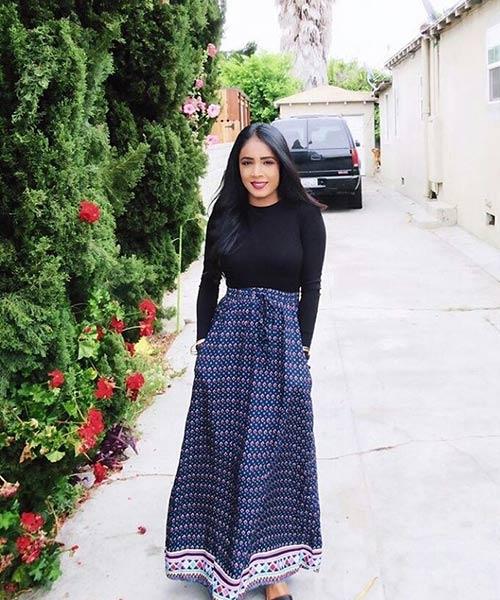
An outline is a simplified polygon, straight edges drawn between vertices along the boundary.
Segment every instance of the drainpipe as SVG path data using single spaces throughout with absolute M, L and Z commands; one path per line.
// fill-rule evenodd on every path
M 423 34 L 422 39 L 422 106 L 424 126 L 424 186 L 423 191 L 425 199 L 431 198 L 431 185 L 429 177 L 430 169 L 429 129 L 430 125 L 431 107 L 431 94 L 430 71 L 430 48 L 431 40 L 430 36 Z

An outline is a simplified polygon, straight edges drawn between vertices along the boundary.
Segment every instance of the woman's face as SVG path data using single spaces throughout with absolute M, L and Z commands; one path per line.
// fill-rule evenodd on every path
M 252 136 L 243 146 L 240 152 L 239 163 L 240 174 L 242 182 L 249 193 L 249 200 L 253 204 L 266 204 L 278 201 L 277 189 L 279 184 L 279 161 L 267 144 L 262 141 L 256 136 Z

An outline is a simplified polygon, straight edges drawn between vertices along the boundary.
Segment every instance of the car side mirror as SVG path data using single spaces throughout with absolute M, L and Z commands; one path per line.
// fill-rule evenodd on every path
M 355 144 L 358 148 L 360 146 L 360 142 L 357 140 L 355 140 Z

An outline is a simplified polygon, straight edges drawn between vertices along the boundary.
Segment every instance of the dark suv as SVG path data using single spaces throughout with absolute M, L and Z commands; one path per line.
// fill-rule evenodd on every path
M 360 170 L 360 161 L 357 150 L 359 142 L 354 140 L 346 122 L 341 116 L 317 115 L 306 115 L 279 119 L 272 121 L 272 125 L 279 129 L 286 139 L 304 187 L 319 200 L 331 205 L 336 197 L 342 196 L 348 199 L 347 206 L 351 208 L 362 208 L 362 186 Z

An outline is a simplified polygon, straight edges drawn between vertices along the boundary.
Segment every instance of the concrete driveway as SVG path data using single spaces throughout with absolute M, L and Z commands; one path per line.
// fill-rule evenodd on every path
M 415 203 L 365 178 L 365 207 L 361 210 L 331 210 L 324 215 L 329 235 L 319 314 L 312 346 L 311 363 L 325 558 L 320 573 L 302 571 L 289 580 L 294 600 L 492 600 L 500 599 L 500 459 L 500 253 L 457 227 L 423 230 L 408 220 Z M 195 301 L 202 266 L 199 259 L 183 277 L 183 316 L 188 322 L 169 352 L 170 361 L 185 371 L 141 418 L 140 456 L 132 456 L 121 473 L 94 491 L 92 497 L 64 527 L 60 538 L 68 544 L 80 544 L 78 553 L 63 560 L 64 574 L 49 593 L 32 596 L 54 600 L 200 600 L 209 597 L 201 585 L 165 580 L 163 568 L 163 542 L 167 503 L 178 459 L 192 383 L 194 358 L 188 351 L 195 338 Z M 204 186 L 206 196 L 219 181 L 225 153 L 216 150 Z M 249 600 L 263 597 L 259 590 L 249 593 Z M 138 524 L 147 527 L 146 535 L 136 534 Z

